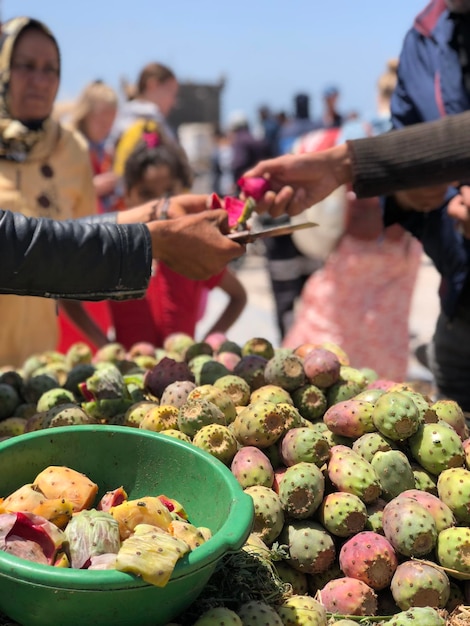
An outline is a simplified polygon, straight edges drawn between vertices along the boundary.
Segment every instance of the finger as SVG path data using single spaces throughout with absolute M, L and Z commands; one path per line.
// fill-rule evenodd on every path
M 276 194 L 274 191 L 269 191 L 264 194 L 262 199 L 257 202 L 256 207 L 256 212 L 259 214 L 269 213 L 272 207 L 275 200 Z
M 299 214 L 311 206 L 311 203 L 307 201 L 307 195 L 304 189 L 302 188 L 297 190 L 288 206 L 288 213 L 291 217 Z
M 290 204 L 294 197 L 294 192 L 293 188 L 289 186 L 284 186 L 279 192 L 276 196 L 273 204 L 270 210 L 270 214 L 274 217 L 277 217 L 289 213 L 288 208 Z

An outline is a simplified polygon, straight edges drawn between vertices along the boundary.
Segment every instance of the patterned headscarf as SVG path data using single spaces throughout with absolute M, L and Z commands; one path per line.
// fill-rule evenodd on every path
M 19 37 L 26 28 L 33 27 L 51 38 L 56 47 L 60 57 L 60 52 L 56 39 L 48 28 L 40 21 L 26 17 L 18 17 L 10 20 L 1 25 L 0 46 L 0 158 L 5 158 L 21 162 L 25 160 L 32 147 L 40 140 L 43 133 L 43 128 L 32 130 L 19 121 L 11 118 L 8 101 L 8 93 L 10 77 L 11 60 L 14 47 Z

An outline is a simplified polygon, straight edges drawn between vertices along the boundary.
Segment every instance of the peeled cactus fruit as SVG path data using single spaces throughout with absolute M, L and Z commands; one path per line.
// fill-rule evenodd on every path
M 144 524 L 150 524 L 158 527 L 166 531 L 168 530 L 173 519 L 171 513 L 158 497 L 143 497 L 143 498 L 124 502 L 116 507 L 112 507 L 109 512 L 119 525 L 120 536 L 123 540 L 129 537 L 132 533 L 137 525 Z
M 84 510 L 74 515 L 68 524 L 64 532 L 69 545 L 69 549 L 71 558 L 71 567 L 79 569 L 87 566 L 92 557 L 107 553 L 117 553 L 120 547 L 119 524 L 108 512 L 93 510 Z
M 98 486 L 94 483 L 85 475 L 70 468 L 61 466 L 50 466 L 37 475 L 33 483 L 47 498 L 63 498 L 71 502 L 75 513 L 92 505 L 98 491 Z
M 189 545 L 190 549 L 193 550 L 206 542 L 203 532 L 198 528 L 188 522 L 180 520 L 173 520 L 170 525 L 169 530 L 171 535 L 180 539 Z
M 116 559 L 116 569 L 125 572 L 131 572 L 140 576 L 147 582 L 163 588 L 168 582 L 178 560 L 191 549 L 185 542 L 154 526 L 143 523 L 135 526 L 133 535 L 127 538 L 122 544 Z

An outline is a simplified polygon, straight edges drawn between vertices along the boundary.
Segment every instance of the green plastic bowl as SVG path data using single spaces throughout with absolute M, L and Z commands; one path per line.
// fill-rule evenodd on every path
M 189 444 L 167 436 L 142 430 L 116 426 L 73 426 L 42 430 L 12 438 L 0 443 L 0 497 L 6 496 L 24 484 L 32 482 L 37 474 L 50 465 L 64 465 L 84 473 L 99 486 L 98 499 L 108 490 L 123 486 L 131 499 L 147 496 L 163 494 L 182 502 L 192 524 L 211 528 L 212 538 L 179 561 L 168 584 L 163 589 L 147 584 L 138 577 L 113 570 L 95 571 L 64 569 L 36 564 L 0 551 L 0 611 L 25 626 L 78 626 L 94 624 L 98 626 L 161 626 L 175 618 L 198 597 L 222 557 L 228 552 L 240 549 L 251 531 L 254 516 L 252 499 L 244 493 L 229 469 L 209 454 Z

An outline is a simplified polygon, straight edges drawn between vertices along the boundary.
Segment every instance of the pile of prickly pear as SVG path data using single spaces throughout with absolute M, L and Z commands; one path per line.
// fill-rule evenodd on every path
M 20 370 L 4 372 L 0 378 L 0 437 L 64 424 L 107 423 L 146 429 L 182 439 L 209 452 L 229 468 L 245 491 L 254 499 L 255 515 L 253 531 L 244 550 L 265 564 L 267 574 L 283 585 L 282 597 L 263 597 L 254 584 L 251 597 L 237 595 L 236 573 L 230 571 L 232 596 L 204 598 L 178 619 L 180 624 L 270 624 L 326 626 L 346 626 L 369 617 L 392 626 L 460 626 L 458 614 L 470 601 L 470 440 L 465 415 L 452 400 L 434 400 L 418 392 L 413 385 L 380 379 L 375 372 L 353 368 L 341 347 L 331 344 L 301 346 L 295 350 L 276 348 L 267 340 L 255 337 L 241 346 L 218 334 L 201 343 L 180 333 L 169 337 L 162 349 L 139 343 L 127 354 L 119 344 L 108 345 L 94 356 L 78 343 L 65 356 L 52 353 L 31 357 Z

